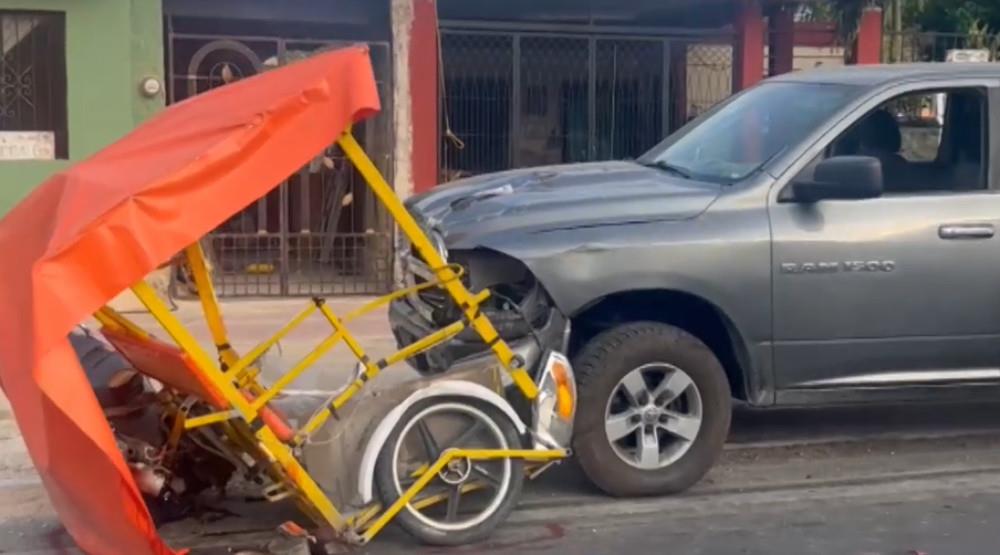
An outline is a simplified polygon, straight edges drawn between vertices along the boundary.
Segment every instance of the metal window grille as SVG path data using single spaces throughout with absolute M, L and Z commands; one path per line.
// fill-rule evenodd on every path
M 334 144 L 264 197 L 220 226 L 204 243 L 214 270 L 215 284 L 220 296 L 308 296 L 381 294 L 391 289 L 393 278 L 393 226 L 386 212 L 359 175 Z M 330 40 L 304 40 L 269 37 L 207 35 L 179 32 L 169 23 L 170 102 L 175 102 L 326 49 L 344 46 L 349 43 Z M 390 177 L 392 145 L 390 48 L 386 43 L 371 43 L 370 50 L 384 109 L 378 116 L 354 127 L 354 132 L 382 172 Z M 175 278 L 175 293 L 191 293 L 180 273 Z
M 65 15 L 57 12 L 4 11 L 0 12 L 0 131 L 31 131 L 52 133 L 53 157 L 61 159 L 68 158 L 67 101 L 65 27 Z
M 451 130 L 462 142 L 461 146 L 446 135 L 441 151 L 445 181 L 467 174 L 476 174 L 502 170 L 511 167 L 511 125 L 513 117 L 514 41 L 512 37 L 500 35 L 475 35 L 443 33 L 441 38 L 444 78 L 445 82 L 443 103 Z M 543 105 L 529 107 L 530 112 L 544 110 Z M 540 100 L 542 95 L 535 93 L 533 99 Z
M 657 41 L 598 40 L 596 47 L 596 159 L 618 159 L 638 156 L 661 140 L 666 133 L 664 101 L 663 96 L 669 76 L 662 69 L 665 63 L 665 48 Z
M 722 43 L 685 44 L 686 73 L 683 85 L 687 91 L 684 97 L 685 102 L 681 110 L 686 122 L 705 112 L 732 94 L 732 79 L 733 49 L 730 44 Z
M 442 97 L 443 125 L 454 134 L 444 133 L 441 164 L 444 180 L 518 167 L 637 157 L 692 115 L 731 94 L 731 44 L 703 44 L 660 37 L 446 28 L 442 35 L 444 89 Z

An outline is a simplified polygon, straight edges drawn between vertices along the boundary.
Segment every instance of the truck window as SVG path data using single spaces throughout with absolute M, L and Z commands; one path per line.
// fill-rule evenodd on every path
M 762 84 L 746 91 L 711 113 L 696 120 L 640 158 L 640 163 L 670 167 L 696 179 L 729 184 L 746 178 L 790 146 L 795 145 L 824 124 L 859 93 L 856 87 L 846 85 L 779 81 Z
M 987 92 L 977 87 L 910 93 L 890 100 L 863 117 L 831 145 L 824 156 L 862 155 L 876 157 L 882 162 L 885 194 L 941 193 L 987 189 L 986 173 L 987 151 Z

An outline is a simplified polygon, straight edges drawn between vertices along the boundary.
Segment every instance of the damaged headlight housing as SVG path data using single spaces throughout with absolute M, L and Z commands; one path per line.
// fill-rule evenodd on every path
M 435 249 L 442 258 L 447 262 L 449 254 L 445 240 L 442 234 L 435 230 L 433 230 L 427 233 Z
M 539 394 L 534 402 L 533 431 L 538 442 L 547 448 L 568 448 L 573 432 L 573 426 L 577 405 L 577 391 L 574 373 L 568 359 L 560 352 L 550 351 L 547 356 L 537 382 Z

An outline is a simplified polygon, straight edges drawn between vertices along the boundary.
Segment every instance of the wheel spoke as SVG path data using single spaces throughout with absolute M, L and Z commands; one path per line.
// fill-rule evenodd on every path
M 659 439 L 654 429 L 651 433 L 644 431 L 641 435 L 641 441 L 639 447 L 639 464 L 644 467 L 651 468 L 658 466 L 660 458 L 660 452 Z
M 432 464 L 437 460 L 440 455 L 440 449 L 436 441 L 430 431 L 425 420 L 420 420 L 415 426 L 419 435 L 425 451 L 429 458 L 429 462 Z
M 689 376 L 685 373 L 680 371 L 674 371 L 665 376 L 654 392 L 653 395 L 658 405 L 665 406 L 672 402 L 682 395 L 693 383 Z
M 621 387 L 625 390 L 633 406 L 638 406 L 645 403 L 645 400 L 650 393 L 641 371 L 633 371 L 626 375 L 620 383 Z
M 480 465 L 474 465 L 472 470 L 476 474 L 483 478 L 493 486 L 498 488 L 501 484 L 501 480 Z
M 669 418 L 666 423 L 663 423 L 659 426 L 673 435 L 688 441 L 694 441 L 700 429 L 701 423 L 701 419 L 697 417 L 669 411 L 665 411 Z
M 606 434 L 609 441 L 615 441 L 634 433 L 639 426 L 639 422 L 634 420 L 638 415 L 636 411 L 630 410 L 625 411 L 625 412 L 609 416 L 606 421 Z
M 458 514 L 458 510 L 461 494 L 461 485 L 455 485 L 450 490 L 448 494 L 446 521 L 451 522 L 456 521 Z
M 464 444 L 474 437 L 476 433 L 483 429 L 484 425 L 482 421 L 477 419 L 469 428 L 464 431 L 454 440 L 448 443 L 449 446 L 453 448 L 462 448 Z

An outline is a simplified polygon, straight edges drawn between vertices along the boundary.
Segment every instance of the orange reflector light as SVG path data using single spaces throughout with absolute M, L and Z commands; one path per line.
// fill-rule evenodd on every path
M 570 375 L 568 370 L 564 363 L 557 359 L 552 362 L 551 372 L 556 384 L 556 404 L 557 413 L 563 420 L 570 421 L 573 417 L 574 407 L 573 388 L 570 382 Z
M 568 388 L 563 386 L 558 386 L 557 391 L 557 413 L 564 421 L 571 421 L 573 417 L 573 403 L 572 394 Z

